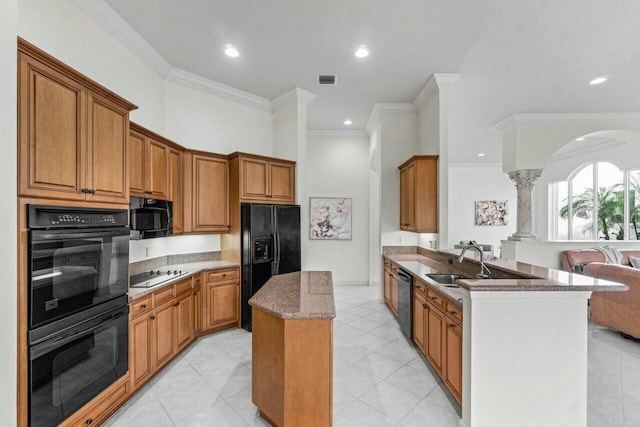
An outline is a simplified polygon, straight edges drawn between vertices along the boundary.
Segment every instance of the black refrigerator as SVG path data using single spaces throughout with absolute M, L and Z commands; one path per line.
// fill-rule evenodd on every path
M 249 299 L 274 275 L 300 271 L 301 263 L 300 207 L 296 205 L 274 205 L 241 203 L 242 295 L 241 325 L 245 329 L 251 331 L 252 327 L 251 308 L 248 303 Z

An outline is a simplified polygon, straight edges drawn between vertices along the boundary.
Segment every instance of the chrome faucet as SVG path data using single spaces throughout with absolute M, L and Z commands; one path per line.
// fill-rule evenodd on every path
M 463 247 L 462 251 L 458 259 L 458 262 L 461 263 L 464 261 L 464 255 L 467 249 L 473 249 L 477 251 L 480 255 L 480 273 L 476 275 L 476 279 L 487 279 L 491 278 L 491 271 L 485 266 L 484 261 L 484 252 L 482 246 L 473 244 Z M 483 273 L 486 271 L 487 274 Z

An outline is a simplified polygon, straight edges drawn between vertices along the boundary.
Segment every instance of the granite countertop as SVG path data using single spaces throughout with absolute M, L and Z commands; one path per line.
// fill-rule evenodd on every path
M 456 282 L 461 288 L 471 291 L 608 291 L 625 291 L 629 288 L 623 284 L 579 274 L 533 265 L 521 262 L 504 260 L 499 258 L 492 258 L 484 261 L 486 266 L 523 276 L 523 278 L 513 279 L 485 279 L 481 280 L 469 279 L 461 279 Z M 447 274 L 459 272 L 447 264 L 442 263 L 418 254 L 400 254 L 396 255 L 384 255 L 390 260 L 401 266 L 405 265 L 407 270 L 424 281 L 424 274 L 441 273 Z M 430 286 L 435 288 L 446 296 L 461 298 L 462 294 L 460 289 L 447 288 L 438 284 L 439 288 L 432 284 L 436 282 L 428 280 Z M 441 249 L 439 253 L 456 257 L 460 254 L 462 250 L 450 249 Z M 465 259 L 477 262 L 473 256 L 476 252 L 467 252 L 470 256 Z M 413 262 L 423 266 L 418 268 L 411 268 Z
M 201 272 L 208 270 L 216 270 L 234 267 L 239 267 L 239 264 L 221 260 L 211 260 L 209 261 L 204 261 L 188 263 L 172 264 L 154 268 L 154 269 L 167 270 L 179 270 L 188 271 L 189 274 L 172 279 L 155 286 L 148 288 L 128 288 L 128 296 L 130 302 L 150 293 L 174 284 Z
M 428 287 L 440 293 L 448 300 L 452 303 L 461 308 L 462 306 L 462 291 L 458 288 L 451 288 L 436 282 L 426 277 L 427 274 L 464 274 L 449 265 L 431 259 L 422 255 L 416 254 L 388 254 L 384 256 L 399 266 Z
M 250 305 L 282 319 L 333 319 L 336 315 L 333 288 L 332 275 L 331 271 L 304 271 L 273 276 L 249 301 Z

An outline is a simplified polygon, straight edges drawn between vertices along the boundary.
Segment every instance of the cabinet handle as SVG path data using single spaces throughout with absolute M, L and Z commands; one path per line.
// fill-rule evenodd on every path
M 449 311 L 448 313 L 452 315 L 456 315 L 458 313 L 455 311 Z
M 449 323 L 449 328 L 455 328 L 456 325 L 452 323 L 450 325 Z
M 155 318 L 155 315 L 154 315 L 150 316 L 151 321 L 152 320 L 155 320 L 156 316 Z
M 433 296 L 429 297 L 431 300 L 437 300 L 437 297 Z
M 180 302 L 177 302 L 172 306 L 176 307 L 180 305 Z
M 221 275 L 223 276 L 221 277 L 225 277 L 228 275 L 225 273 Z
M 86 420 L 85 423 L 87 425 L 93 424 L 91 423 L 93 422 L 92 418 L 90 418 Z
M 427 304 L 423 304 L 423 308 L 426 308 L 424 309 L 428 308 L 428 305 Z
M 141 304 L 141 306 L 140 307 L 144 309 L 145 308 L 147 308 L 147 304 Z

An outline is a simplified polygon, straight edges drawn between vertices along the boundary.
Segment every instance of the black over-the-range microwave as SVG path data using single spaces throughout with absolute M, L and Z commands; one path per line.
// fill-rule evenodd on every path
M 173 221 L 173 209 L 172 202 L 168 201 L 135 197 L 130 197 L 130 220 L 131 240 L 136 240 L 168 236 L 172 235 Z

